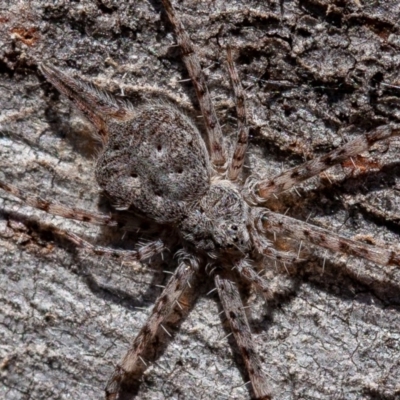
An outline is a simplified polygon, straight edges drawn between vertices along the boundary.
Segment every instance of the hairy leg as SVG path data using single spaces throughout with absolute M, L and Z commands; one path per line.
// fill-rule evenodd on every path
M 296 261 L 298 255 L 292 252 L 286 251 L 281 251 L 276 249 L 271 241 L 264 237 L 259 233 L 257 229 L 253 229 L 251 233 L 252 240 L 255 247 L 258 253 L 265 256 L 277 261 L 286 262 L 290 263 Z
M 138 215 L 126 213 L 122 214 L 115 213 L 105 214 L 74 207 L 69 207 L 53 200 L 49 200 L 32 194 L 14 185 L 12 185 L 0 180 L 0 188 L 18 198 L 26 205 L 44 211 L 49 214 L 77 221 L 81 221 L 95 225 L 104 226 L 117 227 L 126 232 L 140 232 L 138 231 L 154 232 L 160 230 L 160 226 L 154 222 L 149 221 Z
M 272 196 L 289 189 L 298 184 L 349 158 L 369 149 L 374 143 L 391 137 L 400 135 L 400 129 L 396 129 L 386 125 L 381 126 L 362 136 L 353 140 L 321 157 L 309 161 L 303 164 L 288 170 L 276 176 L 271 179 L 267 179 L 252 183 L 249 189 L 249 200 L 255 204 L 263 202 Z
M 369 245 L 346 238 L 326 229 L 280 214 L 264 209 L 260 209 L 257 226 L 260 231 L 275 231 L 280 234 L 286 235 L 295 239 L 307 241 L 319 246 L 326 248 L 333 251 L 341 252 L 363 258 L 374 262 L 381 265 L 400 265 L 400 255 L 394 251 L 376 246 Z
M 97 129 L 97 133 L 96 138 L 100 139 L 105 144 L 108 140 L 108 131 L 106 122 L 107 118 L 112 117 L 118 120 L 123 120 L 131 116 L 133 112 L 131 108 L 127 103 L 119 102 L 106 93 L 91 85 L 72 77 L 49 64 L 41 63 L 39 67 L 41 71 L 48 81 L 52 83 L 58 90 L 74 103 L 77 108 L 90 120 Z
M 231 49 L 227 48 L 227 60 L 229 75 L 230 73 L 231 84 L 233 88 L 235 96 L 236 109 L 238 125 L 238 131 L 237 142 L 232 157 L 229 164 L 228 177 L 230 180 L 235 181 L 240 173 L 242 169 L 248 144 L 248 138 L 249 130 L 247 123 L 246 107 L 244 93 L 237 71 L 233 62 Z
M 153 353 L 146 357 L 147 354 L 155 351 L 151 348 L 158 334 L 165 332 L 169 334 L 163 324 L 166 323 L 176 307 L 180 307 L 179 300 L 190 285 L 197 271 L 197 262 L 191 258 L 192 262 L 182 261 L 171 278 L 163 291 L 156 301 L 155 305 L 147 321 L 134 340 L 131 347 L 126 354 L 120 365 L 117 366 L 113 374 L 107 384 L 105 391 L 107 400 L 117 400 L 122 387 L 129 387 L 135 380 L 139 378 L 147 366 L 147 359 L 153 357 Z
M 67 232 L 54 227 L 52 227 L 52 231 L 61 236 L 65 237 L 81 248 L 88 250 L 98 255 L 118 256 L 123 258 L 125 260 L 138 261 L 142 261 L 150 258 L 160 253 L 166 249 L 165 244 L 160 240 L 153 241 L 148 243 L 141 246 L 136 250 L 124 250 L 94 245 L 86 241 L 77 235 L 73 233 Z
M 262 370 L 262 365 L 255 348 L 252 339 L 250 329 L 240 296 L 237 286 L 228 270 L 219 271 L 215 276 L 215 282 L 222 305 L 236 341 L 241 353 L 253 387 L 254 394 L 258 400 L 264 400 L 271 399 L 266 382 L 266 378 Z
M 182 51 L 182 57 L 194 86 L 204 120 L 208 138 L 211 161 L 217 171 L 223 171 L 226 167 L 226 150 L 223 141 L 222 133 L 210 95 L 207 86 L 205 76 L 202 70 L 193 45 L 170 0 L 162 0 L 165 9 L 169 19 L 174 29 L 177 39 Z
M 254 286 L 255 289 L 263 296 L 265 300 L 269 300 L 273 298 L 274 294 L 271 288 L 271 284 L 257 273 L 252 266 L 247 260 L 243 259 L 234 266 L 234 268 L 239 274 L 242 279 L 246 282 Z
M 118 221 L 114 220 L 113 217 L 108 215 L 87 211 L 83 209 L 64 206 L 60 203 L 44 199 L 40 197 L 26 193 L 21 189 L 14 185 L 12 185 L 0 180 L 0 189 L 1 189 L 9 193 L 23 201 L 23 203 L 29 206 L 46 212 L 53 215 L 69 219 L 86 222 L 97 225 L 106 226 L 118 226 Z

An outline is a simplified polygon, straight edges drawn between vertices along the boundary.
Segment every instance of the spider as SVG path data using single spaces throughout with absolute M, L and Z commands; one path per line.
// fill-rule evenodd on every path
M 173 105 L 152 103 L 136 109 L 68 75 L 46 63 L 40 65 L 41 72 L 60 92 L 68 97 L 92 122 L 104 147 L 97 163 L 95 178 L 117 211 L 128 211 L 158 224 L 163 233 L 158 240 L 146 244 L 134 251 L 114 250 L 92 245 L 74 234 L 60 231 L 77 245 L 99 254 L 119 255 L 131 260 L 144 261 L 168 249 L 167 235 L 175 234 L 183 248 L 177 255 L 179 260 L 177 269 L 158 298 L 151 314 L 107 384 L 106 399 L 115 399 L 142 375 L 152 357 L 152 347 L 160 335 L 169 335 L 166 325 L 169 319 L 183 308 L 198 274 L 206 274 L 212 278 L 242 357 L 253 388 L 255 399 L 267 399 L 271 397 L 267 377 L 252 338 L 245 310 L 239 292 L 238 282 L 243 281 L 251 285 L 267 300 L 272 297 L 269 282 L 258 274 L 258 266 L 269 259 L 285 263 L 297 262 L 298 254 L 276 249 L 270 236 L 283 235 L 332 250 L 360 257 L 384 265 L 400 265 L 400 256 L 393 251 L 344 238 L 329 231 L 275 212 L 263 206 L 269 200 L 273 200 L 296 185 L 370 148 L 374 143 L 398 135 L 400 130 L 390 126 L 381 126 L 325 155 L 268 179 L 257 179 L 251 176 L 245 182 L 241 177 L 249 137 L 246 116 L 245 96 L 234 65 L 231 49 L 227 49 L 228 70 L 235 95 L 238 124 L 237 140 L 231 152 L 226 148 L 205 79 L 191 42 L 170 1 L 162 0 L 182 51 L 182 56 L 196 91 L 206 130 L 207 144 L 193 123 Z M 0 181 L 0 187 L 23 200 L 29 205 L 55 215 L 106 226 L 117 226 L 127 222 L 118 215 L 104 215 L 66 206 L 25 194 L 15 186 Z

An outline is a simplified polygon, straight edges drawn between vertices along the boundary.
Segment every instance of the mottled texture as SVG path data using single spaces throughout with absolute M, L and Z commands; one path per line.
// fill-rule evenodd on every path
M 113 121 L 110 125 L 110 139 L 98 161 L 96 168 L 96 175 L 97 181 L 117 209 L 135 209 L 147 217 L 159 223 L 178 223 L 188 208 L 208 191 L 210 184 L 210 167 L 206 149 L 198 131 L 185 116 L 175 109 L 166 105 L 153 105 L 138 110 L 133 113 L 132 117 L 123 122 Z
M 274 2 L 218 3 L 207 4 L 184 2 L 180 11 L 195 43 L 202 49 L 201 60 L 208 69 L 210 88 L 226 133 L 236 130 L 227 117 L 235 114 L 226 73 L 216 61 L 224 60 L 219 47 L 221 40 L 234 38 L 237 64 L 248 98 L 252 141 L 248 163 L 255 170 L 269 177 L 309 159 L 323 154 L 375 126 L 399 119 L 398 92 L 387 84 L 398 84 L 398 4 L 392 0 L 383 4 L 356 1 L 333 5 L 322 2 Z M 178 53 L 169 49 L 173 41 L 160 21 L 160 5 L 142 2 L 129 6 L 120 2 L 30 2 L 30 10 L 24 2 L 6 4 L 2 11 L 1 42 L 1 173 L 11 182 L 17 182 L 32 192 L 95 211 L 97 198 L 93 177 L 93 142 L 81 136 L 91 130 L 50 87 L 44 84 L 30 57 L 55 61 L 64 67 L 64 61 L 105 88 L 127 95 L 134 101 L 160 94 L 178 102 L 194 116 L 188 97 L 190 86 L 175 82 L 186 75 Z M 119 261 L 77 256 L 73 247 L 22 218 L 33 212 L 5 194 L 2 203 L 2 322 L 1 327 L 2 388 L 8 398 L 75 398 L 98 398 L 115 361 L 142 324 L 160 290 L 153 286 L 168 281 L 154 263 L 152 270 L 120 268 Z M 253 334 L 275 396 L 285 399 L 310 398 L 398 398 L 399 364 L 399 277 L 397 268 L 390 269 L 333 253 L 322 269 L 323 257 L 316 255 L 299 266 L 269 270 L 270 277 L 293 282 L 291 294 L 265 309 L 251 298 L 249 313 Z M 290 206 L 289 215 L 311 222 L 350 237 L 396 249 L 398 241 L 398 141 L 378 146 L 371 155 L 363 154 L 298 189 L 303 197 L 286 197 L 271 206 L 282 213 Z M 147 371 L 138 398 L 249 398 L 248 392 L 233 360 L 222 329 L 215 300 L 201 298 L 159 361 Z M 41 218 L 104 244 L 130 246 L 128 240 L 107 230 L 97 230 L 39 214 Z

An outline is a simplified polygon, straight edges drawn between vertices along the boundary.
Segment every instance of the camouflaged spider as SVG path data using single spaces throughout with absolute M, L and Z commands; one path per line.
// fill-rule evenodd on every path
M 256 180 L 250 177 L 244 184 L 241 177 L 248 139 L 244 93 L 233 63 L 231 51 L 227 50 L 228 68 L 235 96 L 238 121 L 238 136 L 232 154 L 228 156 L 216 115 L 206 84 L 205 79 L 191 42 L 169 0 L 162 0 L 181 49 L 183 58 L 197 94 L 207 134 L 207 147 L 193 123 L 175 107 L 163 104 L 151 104 L 137 108 L 117 100 L 47 64 L 41 64 L 40 68 L 45 77 L 80 109 L 94 125 L 104 146 L 96 168 L 96 179 L 116 209 L 133 211 L 169 229 L 178 236 L 183 248 L 178 267 L 156 302 L 151 314 L 122 361 L 107 384 L 106 396 L 109 400 L 118 398 L 121 391 L 142 374 L 151 356 L 149 348 L 172 314 L 181 307 L 180 300 L 190 288 L 197 274 L 205 271 L 204 265 L 209 265 L 208 274 L 212 276 L 225 313 L 242 356 L 257 399 L 266 399 L 271 397 L 263 367 L 252 340 L 249 326 L 240 296 L 237 283 L 240 279 L 253 285 L 257 291 L 267 299 L 271 296 L 269 282 L 259 276 L 251 261 L 269 259 L 292 262 L 297 255 L 276 250 L 273 243 L 266 238 L 266 232 L 282 234 L 332 250 L 358 256 L 383 265 L 400 265 L 400 256 L 393 251 L 350 240 L 318 227 L 268 210 L 261 205 L 270 198 L 369 148 L 376 142 L 399 134 L 400 130 L 387 126 L 382 126 L 321 157 L 289 170 L 271 179 Z M 32 196 L 27 196 L 15 186 L 0 181 L 0 187 L 23 200 L 30 205 L 55 215 L 101 225 L 117 226 L 120 221 L 112 216 L 92 213 Z M 90 249 L 99 254 L 117 254 L 133 260 L 143 261 L 165 250 L 167 243 L 161 238 L 134 251 L 113 250 L 92 245 L 71 233 L 63 233 L 79 246 Z

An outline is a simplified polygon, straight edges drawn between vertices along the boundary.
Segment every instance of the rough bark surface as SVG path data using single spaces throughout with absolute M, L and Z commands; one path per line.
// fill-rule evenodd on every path
M 250 109 L 251 142 L 247 165 L 261 175 L 268 176 L 322 154 L 380 124 L 400 121 L 400 89 L 389 85 L 400 85 L 400 5 L 398 1 L 337 0 L 269 1 L 184 1 L 175 4 L 198 50 L 225 134 L 232 140 L 235 133 L 235 110 L 225 64 L 224 45 L 231 43 Z M 0 176 L 28 191 L 72 205 L 94 210 L 107 208 L 93 179 L 93 159 L 98 150 L 90 134 L 92 127 L 41 76 L 35 64 L 45 59 L 135 103 L 158 98 L 176 103 L 195 118 L 199 113 L 190 82 L 178 82 L 188 77 L 160 2 L 151 0 L 0 1 Z M 83 253 L 50 232 L 47 226 L 53 224 L 101 244 L 130 247 L 134 239 L 117 232 L 63 220 L 35 211 L 3 192 L 0 196 L 0 397 L 6 399 L 100 399 L 108 377 L 144 321 L 168 276 L 163 270 L 175 268 L 173 257 L 154 261 L 148 266 L 121 266 L 117 259 L 106 259 Z M 324 264 L 324 252 L 302 244 L 309 254 L 306 261 L 286 268 L 267 266 L 269 276 L 291 282 L 291 292 L 266 305 L 250 293 L 248 313 L 255 340 L 276 399 L 400 399 L 400 269 L 385 268 L 346 255 L 329 253 Z M 400 140 L 391 140 L 301 186 L 297 193 L 282 197 L 272 208 L 306 220 L 353 238 L 399 249 L 400 195 Z M 146 371 L 137 399 L 249 399 L 251 395 L 239 357 L 223 326 L 216 294 L 204 296 L 213 286 L 205 284 L 189 316 L 183 321 L 157 362 Z

